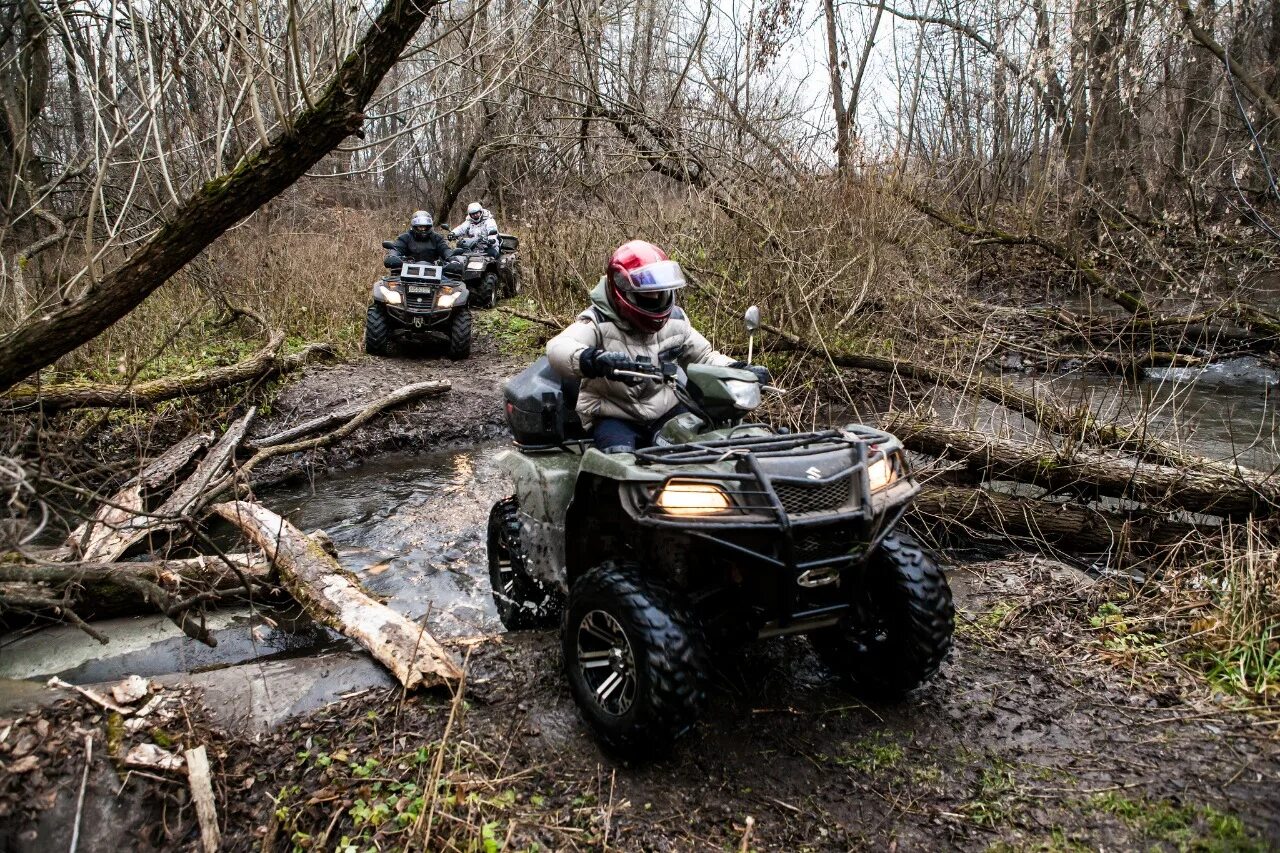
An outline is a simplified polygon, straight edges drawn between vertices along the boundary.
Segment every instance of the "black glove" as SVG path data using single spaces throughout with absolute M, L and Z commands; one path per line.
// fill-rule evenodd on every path
M 771 383 L 772 377 L 768 368 L 762 365 L 753 365 L 742 361 L 738 361 L 728 365 L 733 368 L 747 370 L 755 374 L 761 385 L 767 385 Z
M 404 262 L 400 255 L 395 253 L 389 253 L 384 259 L 384 267 L 391 269 L 398 269 L 402 266 Z
M 627 381 L 632 377 L 619 377 L 615 371 L 619 369 L 635 369 L 635 363 L 625 352 L 609 351 L 598 348 L 589 348 L 579 356 L 579 365 L 582 375 L 587 378 L 604 378 Z

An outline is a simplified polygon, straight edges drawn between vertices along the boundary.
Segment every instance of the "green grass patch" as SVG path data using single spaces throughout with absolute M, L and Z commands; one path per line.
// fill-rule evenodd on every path
M 858 740 L 842 744 L 842 752 L 833 758 L 833 762 L 841 766 L 850 767 L 864 773 L 872 775 L 897 768 L 903 760 L 904 752 L 900 744 L 896 742 L 886 733 L 878 732 Z
M 1105 792 L 1092 796 L 1088 802 L 1090 808 L 1116 817 L 1132 830 L 1148 840 L 1168 845 L 1180 851 L 1193 851 L 1197 853 L 1225 853 L 1229 851 L 1261 851 L 1267 848 L 1250 834 L 1239 817 L 1224 813 L 1210 806 L 1192 804 L 1178 805 L 1166 800 L 1127 797 L 1118 792 Z
M 501 352 L 508 355 L 535 358 L 543 353 L 546 340 L 557 332 L 549 327 L 499 310 L 490 310 L 473 314 L 473 320 L 476 331 L 495 340 Z M 508 303 L 512 308 L 537 316 L 537 309 L 516 299 Z

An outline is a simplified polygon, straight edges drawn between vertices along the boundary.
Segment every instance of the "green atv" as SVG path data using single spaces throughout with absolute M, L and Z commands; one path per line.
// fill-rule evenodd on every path
M 761 384 L 752 371 L 695 364 L 682 377 L 675 364 L 636 362 L 627 376 L 670 383 L 690 411 L 667 422 L 653 447 L 609 455 L 594 449 L 575 412 L 578 382 L 560 379 L 544 357 L 505 385 L 505 410 L 517 447 L 498 456 L 517 493 L 492 507 L 488 530 L 488 561 L 496 608 L 508 629 L 547 627 L 560 620 L 564 666 L 573 695 L 591 729 L 605 746 L 625 755 L 659 750 L 691 727 L 700 713 L 712 653 L 757 638 L 806 633 L 823 661 L 864 692 L 888 698 L 909 692 L 934 674 L 951 646 L 955 611 L 946 578 L 929 554 L 895 526 L 919 488 L 908 473 L 901 443 L 891 434 L 861 425 L 798 434 L 742 420 L 761 400 Z M 759 317 L 748 312 L 749 331 Z

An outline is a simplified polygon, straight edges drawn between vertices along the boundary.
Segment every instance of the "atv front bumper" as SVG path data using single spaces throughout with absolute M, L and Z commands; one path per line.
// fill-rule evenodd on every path
M 623 507 L 637 525 L 679 532 L 742 568 L 766 594 L 753 596 L 761 635 L 800 632 L 836 622 L 851 608 L 850 588 L 859 582 L 864 563 L 896 525 L 920 488 L 906 472 L 900 443 L 889 434 L 867 429 L 864 435 L 847 436 L 836 432 L 759 439 L 755 450 L 750 441 L 734 440 L 730 467 L 715 443 L 638 451 L 637 461 L 669 470 L 665 479 L 624 489 Z M 666 509 L 659 498 L 672 483 L 683 489 L 700 484 L 721 489 L 731 505 L 728 509 L 704 514 Z M 890 482 L 873 484 L 868 470 L 882 462 L 894 473 Z M 716 464 L 702 477 L 687 466 L 715 458 Z
M 448 324 L 453 312 L 452 308 L 426 310 L 384 305 L 384 309 L 387 315 L 398 328 L 410 332 L 447 332 Z

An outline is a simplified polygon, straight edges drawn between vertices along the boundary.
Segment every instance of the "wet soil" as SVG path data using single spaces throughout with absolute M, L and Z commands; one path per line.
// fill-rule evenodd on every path
M 269 412 L 260 416 L 250 433 L 250 439 L 270 435 L 310 419 L 376 399 L 407 384 L 436 379 L 449 380 L 452 390 L 394 410 L 368 423 L 334 445 L 314 452 L 273 459 L 257 471 L 254 481 L 263 485 L 294 481 L 322 472 L 350 467 L 393 451 L 410 451 L 493 441 L 506 437 L 501 391 L 503 382 L 527 366 L 529 357 L 504 354 L 493 338 L 477 336 L 470 359 L 455 362 L 429 353 L 392 358 L 363 358 L 352 363 L 309 368 L 302 377 L 286 386 L 273 401 Z
M 468 683 L 459 703 L 440 691 L 410 696 L 381 685 L 261 733 L 219 724 L 195 694 L 183 698 L 183 713 L 166 724 L 166 742 L 209 744 L 226 850 L 345 849 L 342 838 L 359 850 L 418 847 L 430 814 L 432 849 L 484 849 L 485 837 L 510 849 L 761 850 L 932 849 L 1114 849 L 1229 850 L 1270 849 L 1280 842 L 1280 754 L 1274 724 L 1234 710 L 1197 687 L 1168 662 L 1109 653 L 1084 616 L 1115 591 L 1043 559 L 1021 558 L 951 567 L 961 617 L 955 651 L 937 678 L 903 703 L 865 703 L 823 669 L 802 638 L 765 641 L 719 664 L 705 720 L 668 755 L 631 765 L 602 752 L 582 727 L 560 674 L 556 632 L 512 633 L 469 646 Z M 40 720 L 53 720 L 39 748 L 52 759 L 35 775 L 0 783 L 0 814 L 7 811 L 11 834 L 0 831 L 0 849 L 46 849 L 65 840 L 84 763 L 81 729 L 98 734 L 101 753 L 90 779 L 92 808 L 122 788 L 108 753 L 106 720 L 85 702 L 70 701 L 16 721 L 0 752 L 24 741 Z M 110 833 L 95 825 L 94 839 L 129 848 L 194 849 L 199 832 L 183 786 L 134 775 L 115 799 L 131 806 Z

